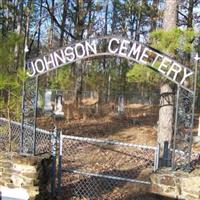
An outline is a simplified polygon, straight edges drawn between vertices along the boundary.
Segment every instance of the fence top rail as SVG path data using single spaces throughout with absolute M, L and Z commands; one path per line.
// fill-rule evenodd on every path
M 36 128 L 36 131 L 39 132 L 46 134 L 52 135 L 51 134 L 52 132 L 42 129 L 38 128 Z M 17 121 L 10 120 L 11 123 L 13 124 L 21 127 L 21 123 L 19 122 L 15 122 Z M 24 127 L 29 129 L 33 129 L 35 128 L 29 125 L 25 124 Z M 9 121 L 8 119 L 4 118 L 0 118 L 0 121 L 6 122 L 10 122 Z
M 21 126 L 21 123 L 11 120 L 10 121 L 11 123 L 16 125 Z M 7 122 L 5 123 L 9 122 L 9 120 L 5 118 L 0 117 L 0 121 Z
M 96 139 L 85 137 L 75 136 L 67 135 L 63 135 L 62 134 L 61 139 L 66 139 L 80 141 L 89 142 L 93 143 L 91 142 L 97 143 L 109 145 L 116 145 L 130 147 L 140 148 L 153 150 L 157 150 L 158 148 L 159 147 L 150 146 L 135 144 L 120 142 L 112 140 L 108 140 Z

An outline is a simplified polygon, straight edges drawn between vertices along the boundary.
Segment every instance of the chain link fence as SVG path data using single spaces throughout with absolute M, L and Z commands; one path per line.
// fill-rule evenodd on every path
M 8 120 L 4 118 L 0 118 L 0 151 L 10 151 L 10 150 L 15 152 L 19 152 L 20 148 L 20 136 L 21 126 L 19 122 L 11 121 L 13 120 Z
M 58 186 L 64 199 L 96 199 L 120 199 L 127 189 L 135 184 L 150 184 L 149 175 L 158 168 L 159 148 L 157 147 L 151 147 L 120 142 L 87 138 L 70 136 L 61 136 L 60 143 L 60 172 L 57 173 L 60 175 L 60 182 Z
M 188 153 L 180 150 L 179 149 L 175 149 L 175 152 L 174 159 L 177 164 L 176 168 L 175 166 L 175 170 L 176 170 L 180 169 L 185 171 L 186 169 L 186 171 L 195 169 L 200 163 L 200 153 L 198 152 L 192 152 L 191 154 L 190 165 L 190 169 L 184 167 L 186 166 L 181 164 L 188 158 Z M 171 155 L 172 153 L 172 148 L 171 150 Z
M 152 172 L 158 168 L 159 152 L 159 148 L 114 141 L 65 135 L 57 136 L 58 131 L 54 131 L 55 135 L 54 146 L 51 132 L 36 128 L 36 143 L 35 148 L 36 155 L 47 153 L 51 153 L 55 157 L 54 174 L 54 179 L 57 170 L 58 180 L 56 183 L 57 188 L 56 192 L 58 192 L 62 199 L 71 199 L 76 200 L 80 199 L 111 200 L 117 200 L 126 199 L 127 196 L 137 193 L 135 189 L 142 184 L 142 186 L 151 184 L 149 178 Z M 13 121 L 10 121 L 4 118 L 0 118 L 0 151 L 7 151 L 20 152 L 20 143 L 21 123 Z M 191 160 L 191 166 L 194 166 L 199 163 L 200 154 L 192 153 Z M 176 161 L 184 159 L 184 152 L 176 150 Z M 28 131 L 34 128 L 30 126 L 25 127 Z M 52 147 L 55 146 L 54 152 L 55 156 L 52 152 Z M 59 153 L 55 150 L 59 148 Z
M 21 123 L 3 118 L 0 118 L 0 151 L 7 151 L 20 152 L 20 139 L 21 127 Z M 50 153 L 51 151 L 51 132 L 50 132 L 37 128 L 36 131 L 36 135 L 35 140 L 36 138 L 35 149 L 36 155 L 46 153 Z M 25 126 L 26 131 L 29 131 L 33 129 L 33 127 L 29 126 Z M 23 142 L 27 142 L 26 140 L 29 140 L 28 136 L 25 141 Z

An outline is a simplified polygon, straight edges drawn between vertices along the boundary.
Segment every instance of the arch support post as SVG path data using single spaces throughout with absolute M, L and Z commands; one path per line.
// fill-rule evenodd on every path
M 25 81 L 23 85 L 22 100 L 22 113 L 21 126 L 20 145 L 20 153 L 22 154 L 26 154 L 35 155 L 36 153 L 36 119 L 37 111 L 38 91 L 38 76 L 35 76 L 37 77 L 30 78 Z
M 198 59 L 195 58 L 195 67 L 193 79 L 191 81 L 193 85 L 193 91 L 190 91 L 186 90 L 178 85 L 177 87 L 176 102 L 175 122 L 174 125 L 173 148 L 172 159 L 172 168 L 173 170 L 180 169 L 187 171 L 193 170 L 192 169 L 191 163 L 192 151 L 193 135 L 194 115 L 195 107 L 196 93 L 197 71 Z

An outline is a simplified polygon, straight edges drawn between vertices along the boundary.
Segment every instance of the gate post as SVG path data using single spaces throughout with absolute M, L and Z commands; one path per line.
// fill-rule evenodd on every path
M 59 196 L 61 193 L 61 186 L 62 172 L 62 153 L 63 141 L 62 132 L 63 131 L 59 132 L 59 154 L 58 169 L 58 192 L 57 190 Z
M 57 141 L 57 127 L 55 127 L 53 132 L 52 135 L 51 139 L 52 143 L 52 161 L 51 176 L 51 193 L 53 197 L 55 196 L 55 192 L 56 180 L 56 157 Z
M 163 160 L 162 166 L 165 167 L 169 167 L 171 160 L 171 155 L 169 147 L 169 143 L 170 142 L 166 141 L 164 143 L 164 150 L 163 157 L 162 162 Z
M 154 153 L 154 172 L 159 169 L 160 165 L 159 161 L 160 155 L 160 147 L 159 143 L 158 143 Z

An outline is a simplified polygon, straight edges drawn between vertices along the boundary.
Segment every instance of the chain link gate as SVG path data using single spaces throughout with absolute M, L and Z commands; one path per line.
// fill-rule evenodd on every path
M 181 169 L 187 171 L 191 171 L 192 167 L 191 165 L 192 153 L 193 134 L 194 118 L 195 105 L 196 97 L 197 72 L 198 61 L 199 57 L 195 57 L 195 64 L 193 78 L 191 81 L 192 88 L 193 89 L 189 90 L 178 85 L 177 84 L 176 101 L 175 121 L 174 128 L 173 148 L 172 161 L 172 168 L 173 170 L 177 169 Z M 185 82 L 186 86 L 189 83 Z
M 159 147 L 151 147 L 145 146 L 106 140 L 94 139 L 82 137 L 68 136 L 60 135 L 59 144 L 59 154 L 58 177 L 58 193 L 66 199 L 107 199 L 116 199 L 123 196 L 125 191 L 135 183 L 149 185 L 151 181 L 149 180 L 150 174 L 158 168 L 159 151 Z
M 191 157 L 192 140 L 193 136 L 192 132 L 193 126 L 194 116 L 195 96 L 195 94 L 187 91 L 182 88 L 178 87 L 177 92 L 176 98 L 177 104 L 176 110 L 174 137 L 172 165 L 173 169 L 178 169 L 180 168 L 184 170 L 190 170 L 191 166 L 190 167 Z

